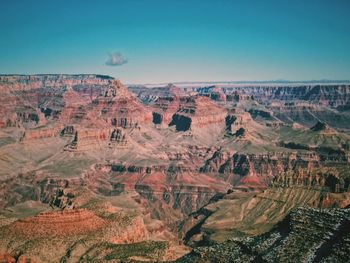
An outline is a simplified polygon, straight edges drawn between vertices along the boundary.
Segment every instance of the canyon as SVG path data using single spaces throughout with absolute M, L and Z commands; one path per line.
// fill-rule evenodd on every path
M 125 85 L 120 81 L 108 76 L 91 74 L 71 75 L 47 75 L 0 75 L 0 262 L 138 262 L 142 261 L 165 262 L 289 262 L 292 257 L 298 262 L 346 262 L 349 251 L 350 159 L 350 83 L 283 83 L 219 84 L 147 86 L 143 85 Z

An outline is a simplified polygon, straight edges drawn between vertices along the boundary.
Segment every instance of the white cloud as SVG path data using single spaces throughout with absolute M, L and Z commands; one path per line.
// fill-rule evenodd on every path
M 104 63 L 109 66 L 120 66 L 127 63 L 128 61 L 128 59 L 123 56 L 120 52 L 113 52 L 115 53 L 110 53 L 108 56 L 108 60 Z

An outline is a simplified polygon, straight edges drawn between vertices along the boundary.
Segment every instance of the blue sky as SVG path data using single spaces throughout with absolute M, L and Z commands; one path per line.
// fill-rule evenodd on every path
M 69 73 L 94 73 L 111 75 L 129 83 L 150 83 L 184 81 L 264 80 L 284 79 L 295 80 L 338 79 L 350 79 L 350 1 L 346 0 L 244 0 L 240 1 L 228 0 L 133 0 L 98 1 L 78 0 L 65 1 L 31 0 L 1 0 L 0 5 L 0 74 Z M 109 54 L 119 53 L 123 63 L 118 66 L 107 63 Z M 118 57 L 112 61 L 119 62 Z

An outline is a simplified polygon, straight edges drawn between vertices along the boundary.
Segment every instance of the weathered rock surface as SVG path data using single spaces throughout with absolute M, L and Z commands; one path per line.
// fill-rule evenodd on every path
M 272 230 L 266 234 L 251 238 L 227 241 L 223 243 L 210 246 L 206 246 L 195 249 L 189 254 L 175 262 L 340 262 L 348 262 L 348 252 L 350 248 L 350 219 L 349 209 L 324 209 L 298 208 L 292 212 Z
M 87 234 L 100 228 L 104 226 L 105 224 L 104 220 L 95 215 L 91 212 L 85 209 L 78 209 L 76 210 L 66 210 L 59 212 L 48 212 L 42 213 L 34 217 L 27 218 L 19 220 L 13 223 L 10 227 L 9 231 L 14 234 L 19 235 L 23 235 L 24 237 L 45 236 L 53 236 L 57 235 L 62 236 L 74 235 L 83 234 Z
M 216 125 L 224 127 L 225 119 L 227 115 L 227 111 L 223 108 L 212 102 L 209 98 L 203 97 L 188 97 L 180 100 L 179 110 L 173 115 L 171 123 L 169 124 L 170 126 L 174 125 L 177 131 L 183 131 L 200 129 L 208 125 Z

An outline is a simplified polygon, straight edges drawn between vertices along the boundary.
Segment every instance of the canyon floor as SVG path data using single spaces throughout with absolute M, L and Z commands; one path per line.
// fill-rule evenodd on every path
M 269 83 L 208 85 L 203 83 L 159 86 L 125 85 L 111 77 L 99 75 L 0 75 L 0 262 L 287 262 L 350 262 L 350 84 L 284 83 Z

